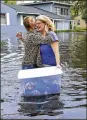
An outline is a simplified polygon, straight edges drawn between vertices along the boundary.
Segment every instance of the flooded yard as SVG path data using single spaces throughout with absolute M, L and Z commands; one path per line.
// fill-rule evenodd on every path
M 42 119 L 46 120 L 51 119 L 86 119 L 86 109 L 87 105 L 86 101 L 87 99 L 86 86 L 86 76 L 87 78 L 86 71 L 86 33 L 82 32 L 84 33 L 58 33 L 58 34 L 60 41 L 60 54 L 62 67 L 63 73 L 61 81 L 61 91 L 60 95 L 49 96 L 45 96 L 37 98 L 33 98 L 25 99 L 21 97 L 20 80 L 17 79 L 18 72 L 21 68 L 22 56 L 23 58 L 24 51 L 23 44 L 19 41 L 15 44 L 14 45 L 12 40 L 8 41 L 6 45 L 5 46 L 1 48 L 1 118 L 4 119 Z

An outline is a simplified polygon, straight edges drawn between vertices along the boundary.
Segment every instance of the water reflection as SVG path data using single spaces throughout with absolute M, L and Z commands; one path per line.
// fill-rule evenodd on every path
M 60 52 L 61 58 L 61 62 L 64 64 L 68 64 L 70 68 L 71 67 L 78 68 L 82 68 L 86 69 L 86 34 L 85 33 L 83 34 L 79 33 L 75 34 L 77 33 L 72 33 L 72 36 L 71 34 L 67 42 L 65 41 L 67 40 L 64 41 L 63 42 L 61 37 L 60 45 L 60 49 L 61 53 Z
M 16 44 L 12 44 L 12 40 L 9 38 L 7 38 L 1 41 L 5 42 L 5 45 L 1 46 L 1 55 L 3 56 L 7 54 L 9 54 L 13 52 L 17 52 L 16 51 L 18 47 L 16 42 Z
M 29 116 L 44 115 L 44 114 L 52 116 L 54 115 L 55 116 L 56 115 L 63 114 L 63 111 L 60 110 L 62 109 L 64 105 L 60 99 L 60 96 L 58 95 L 53 95 L 55 96 L 51 95 L 53 96 L 49 95 L 51 96 L 47 96 L 35 97 L 36 98 L 33 97 L 29 98 L 31 97 L 27 98 L 28 97 L 21 99 L 23 100 L 19 103 L 20 107 L 19 112 L 25 115 Z
M 76 40 L 75 38 L 72 42 L 71 40 L 71 44 L 69 46 L 70 51 L 71 49 L 70 55 L 71 61 L 70 66 L 76 68 L 81 68 L 86 69 L 86 36 L 84 36 L 80 35 L 80 38 Z

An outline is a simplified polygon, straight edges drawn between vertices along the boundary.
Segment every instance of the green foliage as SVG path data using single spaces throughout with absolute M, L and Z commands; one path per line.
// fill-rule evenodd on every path
M 85 8 L 82 15 L 82 19 L 84 19 L 87 24 L 87 8 Z
M 82 14 L 82 16 L 85 16 L 81 18 L 84 18 L 86 15 L 87 11 L 86 13 L 87 9 L 86 11 L 87 7 L 86 8 L 87 4 L 86 0 L 81 1 L 79 0 L 75 0 L 77 1 L 73 1 L 73 6 L 71 8 L 71 14 L 72 18 L 73 18 L 79 15 L 80 14 Z
M 16 0 L 4 0 L 4 3 L 11 4 L 16 4 Z
M 4 3 L 7 3 L 8 1 L 9 0 L 4 0 Z
M 85 27 L 84 29 L 78 28 L 73 29 L 75 30 L 58 30 L 54 31 L 57 33 L 58 32 L 86 32 L 86 31 Z

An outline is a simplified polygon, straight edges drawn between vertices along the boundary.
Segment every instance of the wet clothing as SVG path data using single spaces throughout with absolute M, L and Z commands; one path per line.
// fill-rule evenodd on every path
M 51 44 L 53 40 L 52 39 L 51 35 L 47 34 L 45 38 L 41 36 L 41 33 L 34 32 L 30 31 L 29 30 L 26 34 L 26 36 L 24 40 L 25 55 L 24 55 L 22 63 L 22 67 L 25 66 L 32 66 L 33 64 L 33 66 L 37 64 L 37 55 L 39 51 L 40 44 Z M 40 67 L 42 64 L 41 57 L 39 54 L 38 60 L 39 58 L 38 62 L 39 61 L 38 63 Z
M 36 65 L 22 65 L 22 69 L 30 69 L 37 68 L 39 67 L 35 64 Z

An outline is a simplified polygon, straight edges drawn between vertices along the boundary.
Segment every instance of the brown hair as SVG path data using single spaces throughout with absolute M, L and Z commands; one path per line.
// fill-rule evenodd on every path
M 28 16 L 24 18 L 23 24 L 25 27 L 28 32 L 30 28 L 30 25 L 29 20 L 30 16 Z

